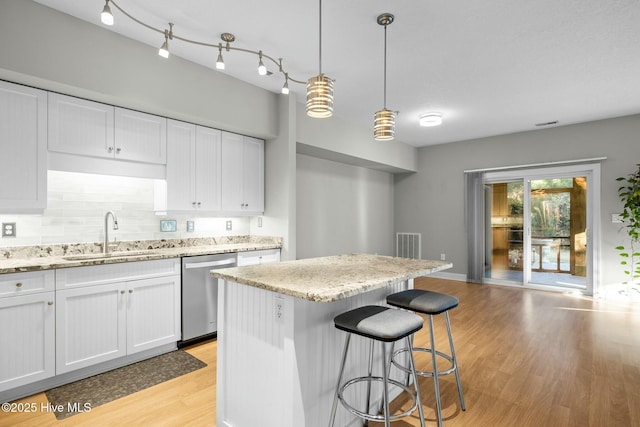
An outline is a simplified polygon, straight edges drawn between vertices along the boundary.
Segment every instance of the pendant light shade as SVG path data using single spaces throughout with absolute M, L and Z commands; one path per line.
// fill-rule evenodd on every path
M 334 103 L 333 96 L 333 80 L 324 74 L 320 74 L 310 78 L 307 83 L 307 92 L 306 111 L 308 116 L 315 118 L 327 118 L 332 116 Z
M 374 139 L 380 141 L 386 141 L 393 140 L 395 136 L 395 112 L 385 108 L 375 113 L 374 126 Z
M 329 77 L 322 73 L 322 0 L 319 0 L 319 74 L 308 79 L 307 84 L 306 111 L 308 116 L 314 118 L 327 118 L 332 116 L 334 100 L 333 95 L 333 80 Z

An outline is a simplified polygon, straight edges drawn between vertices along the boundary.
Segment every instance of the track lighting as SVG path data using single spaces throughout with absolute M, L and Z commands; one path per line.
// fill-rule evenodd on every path
M 219 48 L 219 52 L 218 57 L 216 63 L 216 69 L 220 70 L 224 70 L 225 68 L 225 66 L 222 55 L 222 45 L 220 44 L 218 46 Z
M 259 57 L 258 74 L 262 76 L 266 75 L 267 74 L 267 70 L 262 60 L 262 51 L 259 51 Z
M 165 36 L 165 40 L 158 52 L 159 55 L 164 58 L 168 58 L 170 56 L 168 42 L 169 39 L 173 39 L 173 24 L 169 23 L 170 28 L 169 30 L 165 30 L 164 34 Z
M 216 69 L 221 70 L 225 70 L 225 65 L 222 53 L 223 47 L 227 52 L 234 51 L 255 55 L 259 57 L 258 71 L 260 75 L 271 75 L 265 65 L 264 61 L 269 60 L 278 66 L 278 71 L 285 77 L 285 81 L 280 92 L 285 93 L 289 93 L 289 82 L 304 84 L 304 81 L 295 79 L 288 75 L 283 67 L 281 58 L 277 61 L 272 57 L 263 53 L 261 50 L 257 51 L 238 47 L 231 46 L 231 43 L 235 41 L 235 36 L 230 33 L 221 33 L 220 37 L 224 43 L 213 44 L 201 41 L 181 37 L 173 33 L 173 23 L 169 23 L 169 29 L 162 29 L 154 27 L 135 17 L 124 10 L 113 0 L 105 0 L 105 5 L 102 11 L 101 18 L 102 22 L 106 25 L 113 25 L 114 21 L 110 6 L 111 5 L 134 22 L 150 30 L 164 35 L 164 41 L 157 54 L 167 59 L 170 55 L 169 48 L 169 41 L 177 40 L 182 42 L 200 46 L 218 49 L 218 54 L 216 62 Z M 332 80 L 329 81 L 332 86 Z
M 387 13 L 377 16 L 377 24 L 384 26 L 384 104 L 383 109 L 376 112 L 374 118 L 374 139 L 380 141 L 386 141 L 393 140 L 395 136 L 395 117 L 396 113 L 386 108 L 386 91 L 387 69 L 387 26 L 391 24 L 394 20 L 394 15 Z
M 109 6 L 109 0 L 106 0 L 105 5 L 101 14 L 101 22 L 106 25 L 112 26 L 114 23 L 114 19 Z

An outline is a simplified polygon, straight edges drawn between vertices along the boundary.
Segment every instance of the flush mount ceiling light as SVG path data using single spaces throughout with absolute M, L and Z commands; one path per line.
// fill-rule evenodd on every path
M 158 52 L 159 55 L 165 58 L 169 58 L 169 40 L 177 40 L 181 42 L 212 48 L 218 50 L 218 54 L 215 66 L 217 70 L 225 70 L 225 64 L 222 55 L 223 47 L 227 52 L 236 51 L 256 55 L 259 59 L 259 66 L 258 70 L 261 75 L 270 75 L 272 74 L 266 67 L 263 60 L 267 60 L 272 62 L 278 67 L 278 71 L 285 77 L 285 82 L 281 92 L 285 94 L 288 93 L 288 83 L 292 82 L 305 85 L 305 81 L 294 79 L 286 73 L 283 67 L 281 57 L 278 62 L 275 59 L 259 50 L 258 51 L 230 46 L 230 43 L 235 41 L 235 35 L 228 33 L 222 33 L 220 37 L 225 44 L 212 44 L 205 42 L 184 38 L 173 33 L 173 23 L 169 23 L 169 29 L 162 29 L 154 27 L 131 15 L 122 8 L 113 0 L 105 0 L 105 5 L 101 14 L 101 21 L 106 25 L 114 25 L 114 18 L 111 12 L 110 3 L 123 14 L 136 23 L 150 30 L 164 35 L 164 41 Z
M 426 113 L 419 116 L 419 122 L 420 126 L 426 127 L 430 127 L 437 126 L 442 124 L 442 113 L 432 112 L 430 113 Z
M 377 16 L 377 24 L 384 26 L 384 99 L 383 108 L 375 113 L 374 120 L 374 139 L 380 141 L 386 141 L 393 140 L 395 135 L 395 117 L 396 113 L 386 108 L 386 92 L 387 70 L 387 26 L 391 24 L 394 20 L 394 15 L 387 13 Z
M 308 79 L 307 84 L 306 110 L 307 116 L 315 118 L 327 118 L 332 116 L 333 110 L 333 80 L 322 73 L 322 0 L 319 0 L 319 74 Z

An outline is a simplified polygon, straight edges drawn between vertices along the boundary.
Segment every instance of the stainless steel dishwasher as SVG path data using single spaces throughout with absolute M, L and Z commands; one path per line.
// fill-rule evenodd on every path
M 210 270 L 237 266 L 237 253 L 228 254 L 195 256 L 182 258 L 182 341 L 178 343 L 180 347 L 200 341 L 216 337 L 217 323 L 218 280 L 210 276 Z

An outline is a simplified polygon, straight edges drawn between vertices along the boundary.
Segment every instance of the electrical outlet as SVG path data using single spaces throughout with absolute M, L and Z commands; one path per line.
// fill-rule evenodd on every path
M 227 220 L 226 223 L 226 230 L 228 231 L 232 230 L 232 222 L 231 220 Z
M 17 223 L 14 222 L 10 223 L 2 223 L 2 234 L 1 232 L 2 237 L 16 237 L 16 224 Z
M 445 253 L 441 253 L 440 256 L 441 261 L 445 261 L 446 259 L 446 255 Z
M 280 323 L 284 322 L 284 299 L 281 297 L 274 297 L 274 318 L 276 322 Z
M 187 232 L 193 232 L 194 230 L 194 221 L 192 220 L 187 220 Z
M 258 217 L 257 222 L 257 227 L 262 227 L 262 217 Z

